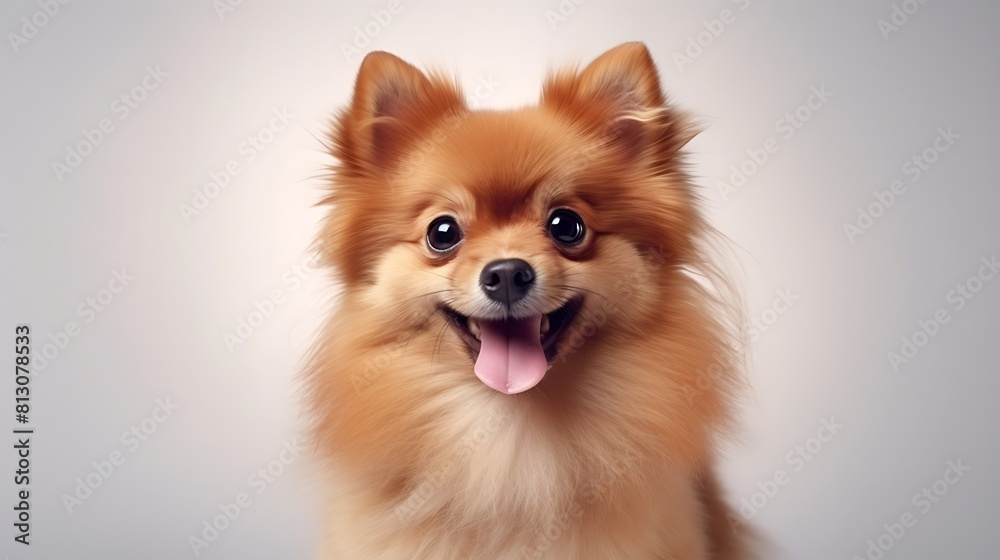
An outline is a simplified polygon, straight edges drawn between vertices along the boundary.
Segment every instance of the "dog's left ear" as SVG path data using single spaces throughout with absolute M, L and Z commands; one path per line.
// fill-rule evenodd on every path
M 629 153 L 635 153 L 648 145 L 657 145 L 669 155 L 682 147 L 698 133 L 682 115 L 668 106 L 660 87 L 660 82 L 656 67 L 646 46 L 639 41 L 620 45 L 602 54 L 579 73 L 571 70 L 564 70 L 551 75 L 543 86 L 542 105 L 555 110 L 583 124 L 588 131 L 600 135 Z

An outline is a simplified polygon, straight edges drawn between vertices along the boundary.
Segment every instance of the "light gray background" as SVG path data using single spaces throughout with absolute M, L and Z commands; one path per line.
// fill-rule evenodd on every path
M 547 66 L 592 57 L 624 40 L 644 40 L 657 60 L 668 95 L 710 125 L 690 146 L 711 219 L 732 240 L 744 268 L 750 310 L 773 323 L 753 345 L 753 394 L 748 397 L 741 432 L 724 455 L 724 475 L 734 503 L 748 499 L 780 468 L 790 477 L 751 520 L 783 549 L 776 557 L 811 560 L 865 557 L 867 544 L 908 511 L 918 520 L 883 558 L 996 558 L 999 440 L 997 433 L 1000 279 L 990 281 L 959 311 L 947 296 L 1000 249 L 997 112 L 1000 4 L 929 0 L 886 40 L 879 26 L 902 0 L 823 3 L 767 0 L 658 3 L 588 0 L 552 27 L 545 11 L 558 11 L 560 2 L 445 2 L 401 0 L 402 10 L 361 50 L 386 49 L 417 63 L 459 71 L 471 97 L 481 80 L 500 83 L 493 92 L 480 88 L 482 106 L 510 107 L 535 101 Z M 188 539 L 242 491 L 253 501 L 201 558 L 315 558 L 319 509 L 309 461 L 301 454 L 259 495 L 247 477 L 270 464 L 299 430 L 297 370 L 311 331 L 323 316 L 331 290 L 315 270 L 298 287 L 284 275 L 302 264 L 314 227 L 325 157 L 318 141 L 335 109 L 347 101 L 360 58 L 341 49 L 389 2 L 243 2 L 221 19 L 211 2 L 71 2 L 15 51 L 8 41 L 40 7 L 36 1 L 20 0 L 2 5 L 3 64 L 0 215 L 0 344 L 11 362 L 14 324 L 32 325 L 35 354 L 71 320 L 81 331 L 33 380 L 33 520 L 31 549 L 13 543 L 13 448 L 0 449 L 0 556 L 13 559 L 104 558 L 176 559 L 194 557 Z M 865 233 L 849 243 L 843 227 L 898 177 L 908 188 Z M 204 211 L 186 223 L 178 209 L 233 158 L 243 169 Z M 887 356 L 940 308 L 951 318 L 909 363 L 894 371 Z M 780 148 L 738 192 L 722 197 L 717 183 L 771 136 Z M 106 117 L 116 128 L 60 183 L 51 165 Z M 126 461 L 70 514 L 62 498 L 116 449 Z M 286 300 L 232 353 L 223 338 L 276 288 Z M 918 509 L 911 499 L 957 460 L 972 468 L 928 512 Z M 283 108 L 295 116 L 258 157 L 247 163 L 238 147 Z M 916 182 L 903 171 L 904 162 L 931 146 L 941 126 L 960 136 Z M 776 122 L 823 86 L 834 94 L 789 139 L 776 129 Z M 179 408 L 133 453 L 120 434 L 143 422 L 166 397 Z M 168 74 L 123 121 L 111 106 L 115 98 L 141 84 L 148 65 Z M 673 58 L 725 8 L 736 17 L 689 65 Z M 785 458 L 832 417 L 844 427 L 799 470 Z M 102 312 L 82 317 L 76 309 L 101 291 L 122 266 L 134 279 Z M 13 374 L 0 378 L 0 429 L 13 429 Z M 788 290 L 798 299 L 782 314 L 768 312 L 778 290 Z

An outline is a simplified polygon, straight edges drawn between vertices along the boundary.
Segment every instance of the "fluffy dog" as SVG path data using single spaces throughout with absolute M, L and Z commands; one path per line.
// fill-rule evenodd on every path
M 325 558 L 355 560 L 672 559 L 695 560 L 750 557 L 712 472 L 718 438 L 728 427 L 732 393 L 738 386 L 738 324 L 705 244 L 713 236 L 685 171 L 681 149 L 697 132 L 686 117 L 666 102 L 651 55 L 640 42 L 609 50 L 582 70 L 558 70 L 545 81 L 539 105 L 512 110 L 470 110 L 454 81 L 436 73 L 424 73 L 393 55 L 374 51 L 363 60 L 350 106 L 339 114 L 328 146 L 336 160 L 317 248 L 340 284 L 340 302 L 313 347 L 308 374 L 317 443 L 325 458 L 330 486 Z

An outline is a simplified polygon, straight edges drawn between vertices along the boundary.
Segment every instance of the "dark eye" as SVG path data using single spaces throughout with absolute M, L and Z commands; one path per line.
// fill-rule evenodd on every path
M 574 212 L 566 209 L 559 209 L 552 213 L 549 219 L 547 228 L 551 238 L 561 244 L 566 245 L 573 245 L 580 242 L 584 238 L 585 232 L 585 228 L 582 218 Z
M 462 233 L 455 219 L 449 216 L 444 216 L 436 219 L 429 225 L 427 236 L 427 242 L 430 248 L 437 252 L 447 252 L 456 246 L 462 240 Z

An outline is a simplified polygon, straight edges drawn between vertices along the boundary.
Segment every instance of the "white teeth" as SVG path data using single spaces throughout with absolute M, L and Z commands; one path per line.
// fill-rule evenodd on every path
M 550 328 L 550 324 L 548 315 L 543 315 L 540 326 L 540 335 L 543 336 L 548 332 Z
M 467 326 L 469 331 L 477 340 L 480 339 L 481 334 L 481 330 L 478 321 L 470 317 L 467 321 Z

